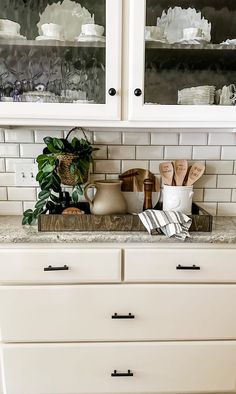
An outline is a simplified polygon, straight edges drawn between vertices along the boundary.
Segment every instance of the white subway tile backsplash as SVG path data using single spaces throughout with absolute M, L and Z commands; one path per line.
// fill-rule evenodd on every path
M 193 201 L 198 202 L 204 201 L 203 200 L 203 189 L 194 189 Z
M 37 156 L 41 154 L 42 154 L 43 150 L 45 147 L 45 145 L 43 144 L 21 144 L 20 147 L 20 155 L 21 157 L 30 158 L 36 159 Z
M 218 206 L 218 216 L 236 216 L 236 203 L 219 203 Z
M 164 152 L 164 159 L 168 159 L 172 160 L 177 159 L 191 159 L 192 157 L 192 147 L 190 146 L 166 146 Z
M 233 189 L 232 192 L 232 201 L 235 202 L 236 202 L 236 189 Z
M 206 159 L 211 160 L 209 159 L 215 160 L 220 159 L 221 153 L 221 147 L 219 146 L 194 146 L 193 149 L 193 159 L 197 159 L 206 160 Z
M 106 180 L 108 180 L 119 179 L 119 174 L 106 174 Z
M 95 131 L 93 136 L 95 145 L 96 144 L 104 144 L 108 145 L 115 144 L 121 144 L 121 132 L 115 131 L 111 131 L 103 132 L 101 131 L 97 132 Z
M 135 159 L 135 146 L 126 146 L 114 145 L 112 146 L 108 146 L 108 158 L 111 159 Z
M 204 209 L 209 213 L 214 216 L 218 215 L 217 214 L 217 203 L 209 203 L 205 202 L 201 202 L 197 204 Z
M 232 174 L 233 172 L 233 161 L 206 161 L 206 169 L 205 173 L 208 174 Z
M 208 144 L 211 145 L 236 145 L 236 134 L 234 133 L 223 133 L 217 132 L 219 133 L 210 133 L 209 136 Z
M 6 128 L 5 133 L 5 142 L 10 142 L 8 143 L 15 142 L 21 143 L 24 142 L 33 143 L 34 141 L 34 137 L 33 132 L 34 131 L 25 129 L 27 130 L 12 129 L 8 130 Z
M 122 160 L 122 173 L 128 170 L 136 168 L 147 169 L 149 169 L 149 162 L 145 160 Z
M 62 138 L 63 136 L 63 131 L 61 130 L 55 131 L 57 130 L 37 130 L 33 133 L 35 133 L 35 142 L 38 143 L 42 143 L 44 142 L 43 139 L 48 136 L 49 136 L 53 138 Z M 23 141 L 22 141 L 20 142 L 25 142 Z
M 70 135 L 69 140 L 71 140 L 75 137 L 79 139 L 83 138 L 87 138 L 92 144 L 93 142 L 93 132 L 86 129 L 84 129 L 84 133 L 83 132 L 82 130 L 74 131 Z M 69 130 L 65 130 L 63 134 L 65 139 L 67 137 L 68 133 L 71 130 L 67 129 Z M 84 134 L 85 133 L 85 136 Z
M 195 133 L 191 133 L 185 132 L 187 133 L 181 133 L 180 136 L 180 145 L 207 145 L 208 138 L 208 134 L 206 133 L 197 132 Z
M 223 129 L 215 134 L 214 130 L 190 129 L 186 132 L 173 129 L 146 130 L 144 131 L 132 129 L 125 131 L 119 131 L 112 129 L 95 129 L 91 131 L 86 131 L 87 138 L 100 149 L 93 154 L 94 160 L 91 171 L 90 181 L 106 179 L 117 179 L 120 173 L 132 168 L 141 168 L 148 169 L 159 176 L 159 164 L 164 161 L 179 159 L 187 159 L 190 166 L 196 161 L 200 161 L 206 164 L 206 171 L 202 178 L 194 185 L 194 200 L 208 211 L 215 215 L 218 208 L 218 214 L 235 215 L 236 195 L 236 134 L 230 133 Z M 22 214 L 23 210 L 34 209 L 36 197 L 36 187 L 15 187 L 15 167 L 22 163 L 33 163 L 37 156 L 42 153 L 44 147 L 43 138 L 48 135 L 59 138 L 66 135 L 68 131 L 58 130 L 57 128 L 36 130 L 21 128 L 0 129 L 0 205 L 0 214 Z M 80 138 L 84 135 L 80 131 L 71 135 Z
M 0 187 L 0 201 L 8 200 L 7 199 L 7 188 L 5 187 Z
M 130 132 L 126 132 L 122 133 L 122 143 L 125 145 L 150 145 L 150 137 L 151 139 L 150 133 L 144 132 L 139 132 L 133 133 L 135 132 L 128 133 Z
M 108 155 L 107 157 L 107 146 L 105 145 L 97 145 L 93 147 L 98 148 L 98 150 L 93 152 L 93 158 L 96 159 L 107 159 Z
M 224 160 L 236 160 L 236 146 L 232 147 L 234 146 L 229 147 L 225 146 L 222 146 L 222 150 L 221 159 Z
M 105 180 L 106 176 L 105 174 L 91 174 L 90 177 L 90 182 L 92 183 L 97 180 Z
M 120 165 L 120 160 L 95 160 L 94 163 L 94 172 L 97 173 L 120 173 L 121 163 Z
M 15 186 L 15 174 L 13 173 L 0 173 L 0 186 Z
M 23 202 L 23 211 L 25 211 L 29 209 L 30 209 L 34 210 L 35 208 L 36 201 L 25 201 L 27 202 Z
M 236 175 L 218 175 L 218 179 L 217 186 L 219 188 L 236 188 Z
M 19 145 L 17 144 L 11 144 L 1 143 L 0 146 L 0 157 L 19 157 Z
M 0 127 L 0 142 L 4 142 L 4 129 L 1 129 Z
M 8 187 L 8 200 L 17 201 L 35 201 L 36 199 L 36 189 L 34 188 L 15 187 Z
M 7 201 L 0 201 L 0 215 L 22 215 L 23 211 L 23 207 L 22 202 L 18 202 L 14 201 L 15 202 Z
M 15 172 L 16 165 L 17 166 L 23 164 L 29 164 L 34 163 L 34 159 L 30 159 L 14 158 L 7 158 L 5 159 L 6 163 L 6 172 Z
M 0 160 L 0 172 L 4 172 L 5 170 L 5 161 L 2 157 Z
M 204 194 L 204 201 L 209 202 L 229 202 L 231 199 L 231 189 L 205 189 Z
M 160 164 L 164 161 L 162 160 L 151 160 L 150 163 L 150 171 L 155 174 L 160 174 L 159 165 L 160 167 Z
M 163 147 L 161 146 L 137 146 L 136 149 L 136 159 L 145 159 L 149 160 L 154 159 L 162 159 L 163 157 Z
M 151 134 L 151 144 L 154 145 L 178 145 L 179 137 L 180 136 L 176 133 L 172 133 L 167 131 L 166 132 L 154 133 Z
M 215 175 L 203 175 L 194 185 L 194 187 L 199 188 L 216 188 L 217 178 L 217 176 Z

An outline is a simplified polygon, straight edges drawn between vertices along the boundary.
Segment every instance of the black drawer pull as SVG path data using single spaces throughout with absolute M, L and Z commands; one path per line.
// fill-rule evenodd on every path
M 114 313 L 111 318 L 114 319 L 134 319 L 135 317 L 136 316 L 130 313 L 127 315 L 119 315 L 116 313 Z
M 113 377 L 131 377 L 134 375 L 129 369 L 127 373 L 119 372 L 116 371 L 118 370 L 114 370 L 113 374 L 112 372 L 111 375 Z
M 69 270 L 69 267 L 66 265 L 65 265 L 61 267 L 54 267 L 50 265 L 49 266 L 44 268 L 44 271 L 64 271 Z
M 175 268 L 178 270 L 200 270 L 200 266 L 193 265 L 191 266 L 185 266 L 179 265 Z

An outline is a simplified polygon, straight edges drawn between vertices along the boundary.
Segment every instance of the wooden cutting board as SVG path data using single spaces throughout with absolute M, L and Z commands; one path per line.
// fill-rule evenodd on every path
M 123 182 L 121 188 L 122 191 L 129 192 L 143 192 L 144 190 L 144 180 L 146 179 L 150 179 L 154 181 L 153 188 L 153 192 L 159 192 L 160 190 L 160 184 L 158 178 L 152 173 L 148 170 L 138 168 L 134 168 L 127 171 L 120 175 L 119 178 L 124 181 Z

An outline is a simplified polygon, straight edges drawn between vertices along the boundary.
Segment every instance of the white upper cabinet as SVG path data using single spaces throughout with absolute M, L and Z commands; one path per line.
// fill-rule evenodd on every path
M 39 0 L 35 2 L 28 0 L 1 0 L 0 9 L 0 124 L 25 124 L 50 124 L 58 124 L 75 123 L 81 120 L 119 120 L 121 105 L 121 72 L 122 0 L 64 0 L 59 2 L 55 0 Z
M 235 86 L 236 76 L 236 27 L 235 23 L 236 11 L 236 3 L 232 0 L 219 1 L 211 0 L 130 0 L 130 32 L 129 87 L 129 120 L 155 122 L 157 126 L 174 127 L 204 126 L 215 127 L 235 127 L 236 121 L 236 110 L 234 106 L 236 102 L 236 90 Z

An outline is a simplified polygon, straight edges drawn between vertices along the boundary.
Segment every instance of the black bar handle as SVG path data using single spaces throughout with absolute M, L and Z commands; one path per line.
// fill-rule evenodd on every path
M 117 372 L 117 370 L 114 370 L 113 374 L 112 372 L 111 375 L 113 377 L 131 377 L 135 375 L 131 372 L 131 370 L 127 370 L 129 371 L 126 373 L 121 372 Z
M 200 270 L 200 266 L 193 265 L 191 266 L 185 266 L 179 265 L 175 267 L 177 268 L 175 269 L 180 270 Z
M 136 316 L 130 313 L 127 315 L 119 315 L 116 313 L 114 313 L 111 318 L 114 319 L 134 319 L 135 317 Z
M 49 266 L 44 268 L 44 271 L 64 271 L 69 270 L 69 267 L 66 265 L 65 265 L 61 267 L 54 267 L 50 265 Z

